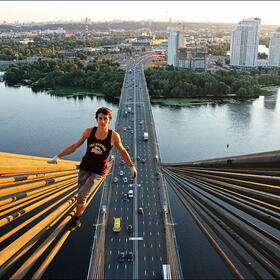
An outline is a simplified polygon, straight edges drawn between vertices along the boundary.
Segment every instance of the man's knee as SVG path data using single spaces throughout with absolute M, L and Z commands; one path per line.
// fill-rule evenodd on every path
M 88 197 L 91 193 L 94 188 L 102 178 L 101 176 L 96 174 L 92 174 L 92 175 L 88 177 L 84 185 L 79 188 L 78 192 L 77 205 L 86 205 L 86 202 Z

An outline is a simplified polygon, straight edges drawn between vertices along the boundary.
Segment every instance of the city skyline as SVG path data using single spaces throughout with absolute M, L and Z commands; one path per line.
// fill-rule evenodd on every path
M 77 1 L 2 1 L 0 13 L 1 23 L 4 21 L 8 23 L 21 22 L 33 22 L 64 21 L 80 21 L 89 18 L 93 22 L 100 21 L 123 20 L 144 20 L 167 21 L 171 19 L 174 21 L 197 22 L 211 22 L 236 23 L 245 18 L 259 17 L 264 25 L 280 25 L 280 20 L 277 12 L 280 10 L 280 2 L 276 1 L 173 1 Z

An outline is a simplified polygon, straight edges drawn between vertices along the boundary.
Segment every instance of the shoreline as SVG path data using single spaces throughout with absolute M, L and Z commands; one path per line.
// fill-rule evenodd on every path
M 183 107 L 203 105 L 210 105 L 230 103 L 231 104 L 252 100 L 252 98 L 246 99 L 239 99 L 232 96 L 226 97 L 221 98 L 206 97 L 196 98 L 155 98 L 151 97 L 150 100 L 153 105 L 170 106 Z M 105 94 L 88 89 L 80 88 L 56 87 L 58 88 L 54 88 L 38 89 L 38 91 L 44 91 L 48 94 L 62 97 L 64 96 L 68 98 L 72 97 L 85 96 L 90 96 L 105 97 Z M 269 93 L 259 96 L 270 96 L 278 92 L 280 86 L 267 86 L 261 88 L 265 90 Z M 23 84 L 16 84 L 11 87 L 27 86 L 33 88 L 29 85 Z

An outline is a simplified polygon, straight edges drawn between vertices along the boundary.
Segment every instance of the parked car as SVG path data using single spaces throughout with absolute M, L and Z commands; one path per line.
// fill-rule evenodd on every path
M 128 195 L 125 193 L 123 196 L 123 200 L 126 201 L 128 200 Z
M 127 183 L 128 181 L 127 177 L 124 177 L 123 180 L 124 183 Z
M 116 177 L 115 176 L 113 181 L 115 182 L 118 182 L 118 178 Z
M 121 170 L 119 173 L 120 176 L 123 176 L 124 175 L 124 171 Z
M 139 208 L 138 209 L 138 213 L 140 214 L 144 214 L 144 211 L 142 207 L 141 207 Z

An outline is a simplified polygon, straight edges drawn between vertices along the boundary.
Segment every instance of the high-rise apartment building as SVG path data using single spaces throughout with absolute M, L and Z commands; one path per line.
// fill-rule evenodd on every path
M 167 60 L 167 64 L 169 65 L 178 66 L 178 49 L 184 47 L 184 38 L 182 33 L 181 33 L 179 28 L 169 28 L 168 45 Z
M 207 57 L 208 53 L 205 48 L 201 47 L 189 47 L 187 48 L 180 48 L 178 51 L 178 67 L 191 69 L 194 70 L 198 70 L 205 71 L 207 67 Z
M 244 19 L 238 23 L 238 24 L 232 32 L 230 50 L 230 65 L 236 67 L 243 69 L 257 66 L 257 62 L 259 39 L 259 27 L 261 20 L 258 18 L 251 18 L 249 19 Z
M 280 67 L 280 32 L 273 32 L 271 36 L 271 38 L 269 48 L 268 65 L 274 67 Z

